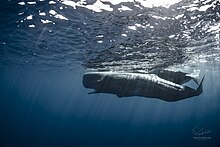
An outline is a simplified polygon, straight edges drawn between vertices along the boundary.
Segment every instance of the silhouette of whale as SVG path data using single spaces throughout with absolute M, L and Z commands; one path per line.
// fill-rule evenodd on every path
M 143 97 L 152 98 L 157 98 L 162 100 L 171 102 L 180 100 L 200 95 L 203 91 L 202 82 L 203 84 L 204 76 L 201 81 L 199 85 L 195 78 L 186 75 L 186 73 L 169 71 L 165 70 L 156 70 L 158 71 L 153 71 L 148 74 L 144 73 L 136 73 L 114 72 L 89 72 L 84 74 L 83 79 L 83 84 L 85 88 L 91 88 L 95 90 L 95 91 L 88 94 L 99 93 L 106 93 L 115 94 L 119 97 L 139 96 Z M 180 85 L 192 79 L 195 81 L 199 88 L 194 89 L 187 86 Z

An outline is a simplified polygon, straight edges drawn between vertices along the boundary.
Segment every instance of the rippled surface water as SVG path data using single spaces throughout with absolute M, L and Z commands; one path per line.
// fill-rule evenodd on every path
M 219 122 L 220 102 L 219 98 L 220 78 L 220 48 L 219 41 L 220 19 L 220 2 L 216 0 L 196 0 L 174 1 L 166 1 L 154 2 L 138 0 L 134 1 L 130 0 L 111 1 L 105 0 L 83 0 L 79 1 L 61 0 L 48 1 L 44 0 L 34 1 L 11 1 L 3 0 L 0 6 L 0 118 L 0 146 L 7 146 L 215 146 L 219 146 Z M 158 68 L 162 68 L 187 72 L 193 75 L 201 76 L 205 75 L 204 90 L 202 95 L 181 101 L 170 103 L 155 99 L 136 97 L 118 99 L 115 95 L 105 94 L 87 95 L 91 90 L 85 89 L 82 84 L 82 76 L 87 71 L 95 70 L 102 71 L 112 71 L 145 72 Z M 203 135 L 197 134 L 202 128 Z M 197 135 L 192 131 L 196 129 Z M 201 136 L 206 138 L 198 140 Z M 210 132 L 204 135 L 204 131 Z

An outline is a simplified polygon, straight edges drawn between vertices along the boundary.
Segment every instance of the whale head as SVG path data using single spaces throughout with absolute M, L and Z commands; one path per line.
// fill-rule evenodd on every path
M 102 80 L 102 75 L 98 73 L 97 73 L 93 72 L 95 73 L 84 74 L 83 79 L 83 83 L 84 87 L 88 88 L 92 88 L 96 89 L 100 84 L 101 78 Z

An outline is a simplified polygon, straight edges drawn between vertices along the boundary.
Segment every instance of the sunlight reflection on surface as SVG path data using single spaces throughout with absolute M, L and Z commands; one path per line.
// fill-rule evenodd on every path
M 156 0 L 152 1 L 148 0 L 147 1 L 143 0 L 136 0 L 138 1 L 130 0 L 98 0 L 94 3 L 91 5 L 87 5 L 86 6 L 87 2 L 86 0 L 83 0 L 76 2 L 69 0 L 62 0 L 61 2 L 66 5 L 72 6 L 75 10 L 77 6 L 78 7 L 84 7 L 88 9 L 92 10 L 96 12 L 102 12 L 102 10 L 110 11 L 114 11 L 113 10 L 108 4 L 103 4 L 106 2 L 111 3 L 113 5 L 117 5 L 124 2 L 129 2 L 140 3 L 141 5 L 141 6 L 150 8 L 155 7 L 161 6 L 164 7 L 168 8 L 170 6 L 181 1 L 182 0 L 168 0 L 170 1 L 162 0 Z M 118 10 L 131 10 L 129 7 L 123 8 L 123 7 Z
M 214 60 L 219 62 L 219 33 L 220 27 L 219 19 L 220 15 L 218 9 L 219 3 L 214 0 L 200 1 L 194 0 L 185 2 L 180 0 L 158 0 L 154 1 L 146 0 L 49 0 L 51 1 L 40 0 L 20 1 L 16 3 L 19 7 L 17 15 L 16 25 L 18 29 L 15 33 L 19 34 L 23 29 L 28 35 L 35 34 L 30 31 L 39 31 L 41 35 L 35 39 L 31 38 L 32 45 L 27 49 L 27 53 L 30 49 L 33 53 L 21 62 L 25 64 L 60 63 L 55 60 L 61 61 L 65 60 L 65 64 L 75 62 L 71 60 L 76 58 L 85 64 L 86 68 L 92 68 L 106 70 L 112 69 L 117 70 L 137 70 L 139 69 L 144 70 L 159 66 L 167 67 L 174 64 L 183 64 L 182 62 L 194 64 L 205 63 Z M 19 54 L 26 55 L 26 51 L 18 50 Z M 51 61 L 45 52 L 52 56 L 54 60 Z M 45 39 L 50 40 L 60 40 L 56 42 L 45 41 Z M 65 48 L 64 53 L 60 53 L 60 48 Z M 24 36 L 18 43 L 26 40 Z M 16 58 L 10 58 L 13 61 L 17 63 Z M 28 42 L 27 45 L 21 48 L 27 48 Z M 80 53 L 76 50 L 80 48 Z M 39 63 L 39 58 L 43 59 Z M 14 42 L 19 39 L 15 38 Z M 10 44 L 3 40 L 6 44 Z M 48 46 L 48 42 L 52 43 Z M 175 59 L 170 58 L 175 57 Z
M 169 6 L 179 2 L 182 0 L 168 0 L 170 1 L 166 0 L 137 0 L 135 1 L 141 3 L 142 6 L 147 7 L 159 7 L 157 6 L 169 7 Z M 109 2 L 113 4 L 114 5 L 119 4 L 123 2 L 134 2 L 134 0 L 101 0 L 104 2 Z

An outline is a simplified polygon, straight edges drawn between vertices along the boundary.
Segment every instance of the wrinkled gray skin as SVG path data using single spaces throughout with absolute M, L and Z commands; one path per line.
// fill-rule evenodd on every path
M 89 72 L 83 75 L 83 85 L 87 88 L 91 88 L 95 90 L 95 91 L 89 94 L 96 93 L 108 93 L 115 94 L 119 97 L 139 96 L 151 98 L 159 98 L 159 99 L 172 102 L 172 101 L 176 101 L 199 95 L 203 92 L 202 84 L 204 76 L 197 89 L 193 89 L 187 86 L 180 85 L 192 79 L 198 84 L 194 78 L 185 75 L 187 74 L 185 73 L 168 71 L 164 70 L 157 70 L 159 71 L 154 71 L 148 74 L 134 73 L 112 72 Z
M 187 75 L 189 73 L 185 73 L 178 71 L 176 72 L 167 70 L 159 69 L 155 69 L 157 70 L 153 70 L 148 73 L 153 74 L 155 74 L 161 78 L 162 78 L 166 80 L 171 81 L 175 83 L 180 84 L 180 85 L 185 83 L 192 79 L 192 81 L 193 79 L 195 83 L 196 81 L 196 84 L 199 84 L 198 81 L 199 80 L 193 77 L 191 77 Z

